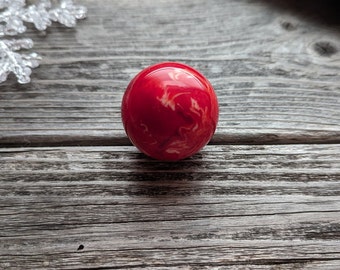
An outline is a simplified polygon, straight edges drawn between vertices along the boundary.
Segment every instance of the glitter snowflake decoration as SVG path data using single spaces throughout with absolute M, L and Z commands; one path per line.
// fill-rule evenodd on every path
M 32 23 L 37 30 L 42 31 L 47 29 L 53 22 L 57 22 L 69 27 L 74 27 L 77 20 L 85 18 L 87 11 L 85 7 L 74 4 L 72 0 L 44 0 L 28 1 L 32 4 L 27 4 L 25 0 L 0 0 L 0 83 L 6 81 L 7 77 L 10 73 L 14 73 L 17 78 L 19 83 L 29 83 L 30 79 L 31 69 L 39 66 L 40 56 L 36 53 L 25 54 L 18 52 L 22 49 L 31 49 L 33 46 L 33 41 L 30 39 L 8 39 L 8 37 L 18 35 L 26 31 L 25 23 Z

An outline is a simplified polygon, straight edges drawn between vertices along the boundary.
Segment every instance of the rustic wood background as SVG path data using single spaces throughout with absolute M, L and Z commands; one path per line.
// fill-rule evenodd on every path
M 35 41 L 34 50 L 43 56 L 43 63 L 32 73 L 32 84 L 18 85 L 13 77 L 0 87 L 0 269 L 313 269 L 340 269 L 340 10 L 337 1 L 249 0 L 171 0 L 86 0 L 77 2 L 89 7 L 88 19 L 79 22 L 75 29 L 68 29 L 56 24 L 43 34 L 31 29 L 27 35 Z M 162 61 L 179 61 L 193 66 L 206 75 L 214 86 L 220 102 L 220 119 L 217 131 L 210 144 L 192 158 L 174 163 L 157 162 L 139 153 L 126 138 L 120 119 L 120 102 L 128 82 L 144 67 Z

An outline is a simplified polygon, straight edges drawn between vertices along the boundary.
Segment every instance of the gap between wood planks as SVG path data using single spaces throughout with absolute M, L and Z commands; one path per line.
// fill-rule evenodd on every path
M 340 136 L 339 132 L 317 131 L 315 132 L 297 134 L 276 134 L 266 133 L 245 135 L 245 134 L 234 134 L 216 133 L 208 145 L 259 145 L 310 144 L 340 144 Z M 116 136 L 98 136 L 94 135 L 74 136 L 39 136 L 41 135 L 31 136 L 20 135 L 16 136 L 11 136 L 7 138 L 2 137 L 1 141 L 0 148 L 13 147 L 46 147 L 69 146 L 128 146 L 132 145 L 128 137 L 124 135 Z

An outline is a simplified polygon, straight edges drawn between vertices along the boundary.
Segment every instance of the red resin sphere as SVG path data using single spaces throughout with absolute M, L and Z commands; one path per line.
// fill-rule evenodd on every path
M 122 119 L 125 130 L 132 143 L 142 152 L 151 157 L 160 160 L 174 161 L 186 158 L 196 153 L 208 143 L 214 134 L 218 120 L 218 103 L 216 95 L 212 86 L 204 76 L 191 67 L 180 63 L 170 62 L 166 62 L 151 66 L 141 71 L 129 84 L 123 97 L 122 104 Z

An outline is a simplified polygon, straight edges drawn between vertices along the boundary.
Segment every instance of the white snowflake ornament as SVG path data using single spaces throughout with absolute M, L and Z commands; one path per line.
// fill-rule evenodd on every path
M 84 19 L 87 11 L 85 7 L 81 6 L 74 5 L 72 1 L 73 0 L 63 0 L 65 1 L 61 1 L 61 3 L 59 7 L 50 11 L 49 14 L 51 20 L 58 22 L 68 27 L 74 27 L 76 24 L 77 19 Z
M 39 66 L 40 57 L 36 53 L 24 54 L 17 52 L 22 49 L 31 49 L 33 46 L 33 41 L 30 39 L 16 39 L 12 40 L 4 39 L 5 36 L 12 36 L 20 34 L 26 31 L 25 23 L 32 23 L 38 31 L 42 31 L 47 29 L 54 22 L 58 22 L 68 27 L 75 27 L 77 19 L 85 19 L 87 10 L 84 6 L 74 5 L 73 0 L 53 0 L 55 1 L 45 0 L 35 1 L 35 4 L 27 5 L 25 0 L 0 0 L 0 83 L 6 81 L 7 77 L 10 73 L 15 73 L 19 83 L 29 83 L 30 79 L 31 69 Z
M 52 22 L 49 15 L 48 9 L 51 8 L 51 4 L 48 2 L 41 2 L 36 5 L 32 5 L 27 8 L 22 17 L 23 20 L 30 23 L 33 23 L 36 29 L 40 31 L 46 30 L 49 26 L 51 26 Z
M 39 66 L 39 61 L 41 58 L 36 53 L 26 54 L 20 54 L 15 51 L 22 49 L 29 49 L 33 47 L 33 43 L 31 39 L 19 39 L 15 40 L 0 40 L 0 82 L 6 81 L 8 75 L 12 72 L 17 76 L 18 82 L 22 84 L 29 83 L 30 79 L 31 69 Z

